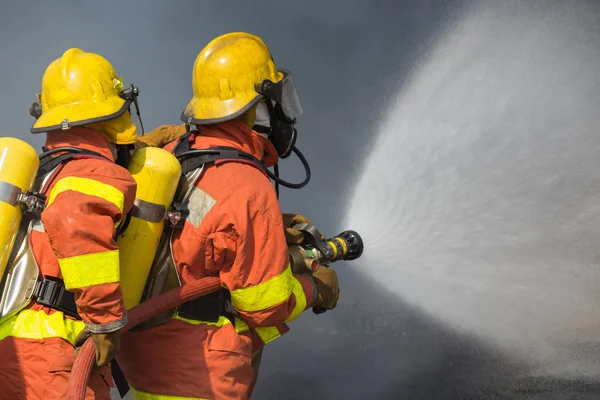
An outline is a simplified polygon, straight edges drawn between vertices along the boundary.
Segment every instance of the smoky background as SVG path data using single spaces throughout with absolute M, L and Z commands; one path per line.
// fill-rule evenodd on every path
M 39 150 L 45 136 L 28 134 L 33 120 L 28 114 L 46 66 L 71 46 L 98 53 L 110 60 L 126 83 L 139 85 L 141 114 L 147 131 L 161 124 L 179 123 L 179 115 L 191 97 L 191 69 L 197 54 L 211 38 L 229 31 L 247 31 L 262 36 L 272 51 L 277 65 L 291 70 L 305 112 L 298 125 L 298 145 L 312 166 L 311 184 L 299 191 L 281 189 L 282 211 L 304 213 L 329 237 L 345 229 L 357 229 L 368 245 L 362 260 L 338 265 L 342 296 L 336 310 L 316 317 L 310 311 L 291 324 L 292 331 L 266 348 L 255 399 L 326 399 L 330 397 L 388 399 L 575 399 L 596 398 L 600 390 L 595 374 L 542 375 L 525 360 L 501 348 L 495 341 L 471 328 L 478 322 L 460 323 L 461 308 L 427 308 L 426 296 L 413 296 L 396 283 L 412 271 L 400 254 L 380 252 L 379 248 L 401 249 L 410 233 L 423 251 L 409 253 L 415 259 L 444 265 L 472 257 L 471 252 L 446 254 L 414 210 L 401 205 L 428 201 L 430 192 L 414 188 L 436 186 L 419 174 L 391 179 L 385 172 L 402 166 L 400 159 L 413 161 L 408 170 L 414 172 L 441 161 L 434 169 L 461 163 L 455 160 L 474 154 L 497 144 L 492 138 L 502 134 L 502 123 L 515 120 L 530 144 L 527 159 L 542 159 L 536 147 L 573 149 L 572 157 L 585 163 L 570 179 L 565 196 L 549 201 L 556 191 L 540 192 L 525 179 L 531 190 L 522 193 L 525 204 L 528 198 L 550 211 L 539 214 L 539 221 L 557 220 L 563 223 L 538 226 L 538 230 L 556 229 L 579 235 L 591 248 L 600 238 L 593 206 L 583 230 L 554 216 L 561 200 L 586 198 L 593 205 L 599 174 L 595 157 L 598 99 L 597 54 L 590 45 L 577 54 L 581 60 L 563 59 L 558 51 L 545 60 L 573 73 L 561 72 L 561 87 L 552 93 L 580 101 L 558 103 L 560 112 L 551 125 L 527 123 L 557 112 L 553 108 L 525 118 L 532 104 L 544 110 L 532 92 L 525 102 L 518 90 L 499 97 L 507 106 L 502 113 L 492 99 L 505 88 L 498 84 L 480 94 L 482 115 L 476 109 L 463 113 L 462 103 L 473 104 L 473 93 L 495 79 L 493 70 L 462 92 L 458 80 L 497 46 L 520 46 L 508 21 L 517 20 L 522 28 L 530 18 L 543 32 L 554 31 L 566 50 L 573 43 L 598 43 L 598 7 L 593 1 L 416 1 L 366 1 L 243 2 L 145 1 L 86 3 L 68 1 L 7 3 L 0 6 L 0 48 L 5 53 L 0 64 L 0 111 L 4 135 L 25 138 Z M 419 158 L 398 147 L 396 158 L 377 157 L 380 143 L 433 149 L 448 142 L 438 128 L 448 119 L 465 128 L 469 122 L 459 122 L 461 114 L 476 121 L 478 144 L 453 134 L 463 151 L 449 158 Z M 469 53 L 458 51 L 453 60 L 452 49 L 458 42 L 446 42 L 467 15 L 489 12 L 502 14 L 500 25 L 484 26 L 468 34 L 488 40 Z M 358 215 L 352 207 L 364 200 L 365 176 L 390 186 L 382 192 L 391 195 L 365 203 L 381 212 Z M 559 39 L 540 37 L 540 43 L 514 53 L 526 59 L 517 68 L 543 68 L 507 77 L 508 82 L 545 73 L 541 62 L 528 63 L 542 46 Z M 584 340 L 567 340 L 566 358 L 587 358 L 592 365 L 600 353 L 592 334 Z M 462 189 L 472 197 L 457 198 L 467 203 L 474 219 L 487 213 L 484 200 L 495 197 L 473 185 Z M 493 165 L 502 188 L 522 187 L 517 162 L 512 171 L 507 165 Z M 303 179 L 300 162 L 288 158 L 281 163 L 282 176 L 291 181 Z M 570 168 L 549 156 L 535 171 L 542 180 L 550 164 L 559 173 Z M 510 206 L 498 211 L 499 219 L 486 220 L 486 227 L 497 227 L 512 219 Z M 544 258 L 554 243 L 549 241 L 527 251 L 532 260 Z M 434 67 L 441 43 L 447 43 L 444 70 Z M 501 75 L 503 58 L 494 58 L 485 66 L 496 68 Z M 503 236 L 500 228 L 485 231 L 489 240 Z M 443 280 L 423 274 L 421 282 L 436 282 L 441 288 Z M 398 105 L 413 99 L 420 104 L 417 110 Z M 504 147 L 509 154 L 524 146 L 521 142 Z M 579 129 L 575 135 L 567 129 L 577 118 Z M 439 85 L 431 91 L 425 73 Z M 555 66 L 547 76 L 547 84 L 552 86 Z M 578 254 L 576 247 L 565 249 L 561 254 Z M 554 145 L 545 134 L 554 127 Z M 455 225 L 439 225 L 457 235 Z M 590 305 L 589 321 L 599 318 Z M 478 170 L 471 170 L 468 182 L 475 180 Z M 524 251 L 516 248 L 503 248 L 504 253 Z M 562 21 L 555 30 L 550 29 L 558 18 Z M 583 204 L 574 202 L 571 209 L 576 211 Z M 426 97 L 417 96 L 421 89 L 428 92 Z M 381 284 L 389 270 L 388 285 Z

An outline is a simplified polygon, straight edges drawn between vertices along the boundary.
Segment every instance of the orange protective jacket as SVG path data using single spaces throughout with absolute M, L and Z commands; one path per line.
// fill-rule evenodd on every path
M 117 246 L 113 239 L 116 227 L 132 206 L 135 197 L 136 183 L 126 169 L 115 164 L 107 141 L 102 134 L 85 128 L 73 128 L 69 130 L 48 133 L 46 149 L 69 146 L 90 150 L 101 154 L 109 159 L 92 158 L 71 160 L 58 167 L 44 193 L 47 197 L 47 206 L 41 217 L 41 223 L 33 227 L 30 238 L 32 252 L 43 276 L 63 279 L 67 289 L 74 292 L 78 311 L 84 321 L 79 321 L 58 311 L 33 302 L 27 307 L 0 324 L 0 397 L 16 399 L 44 398 L 50 400 L 64 398 L 74 358 L 74 340 L 87 324 L 92 332 L 112 331 L 125 325 L 126 317 L 119 281 L 119 258 Z M 92 372 L 85 399 L 110 399 L 110 367 Z
M 175 232 L 172 242 L 172 252 L 176 267 L 184 284 L 208 276 L 219 276 L 223 286 L 230 292 L 232 304 L 242 317 L 235 320 L 235 330 L 224 316 L 218 323 L 200 323 L 175 316 L 174 320 L 141 332 L 129 333 L 124 336 L 119 362 L 134 390 L 144 392 L 145 398 L 152 399 L 150 394 L 213 399 L 245 399 L 252 380 L 251 355 L 264 343 L 270 342 L 288 330 L 285 323 L 294 319 L 313 304 L 315 292 L 310 277 L 291 273 L 281 211 L 275 192 L 268 178 L 259 168 L 241 162 L 226 162 L 221 164 L 205 166 L 202 177 L 191 194 L 188 206 L 190 213 L 182 230 Z M 221 146 L 233 147 L 255 156 L 269 166 L 277 162 L 277 155 L 271 143 L 239 121 L 230 121 L 219 125 L 199 127 L 200 134 L 190 137 L 191 148 L 198 149 Z M 172 142 L 164 148 L 171 151 L 177 142 Z
M 173 240 L 173 256 L 181 277 L 186 282 L 206 276 L 219 276 L 224 287 L 230 291 L 233 305 L 250 328 L 278 326 L 282 330 L 287 330 L 284 323 L 294 319 L 313 303 L 314 287 L 310 279 L 305 275 L 292 274 L 280 208 L 274 189 L 266 175 L 255 167 L 237 162 L 230 162 L 214 167 L 207 168 L 190 198 L 190 214 L 183 230 L 176 233 Z M 197 149 L 221 146 L 233 147 L 257 157 L 268 167 L 277 162 L 277 155 L 271 143 L 239 121 L 231 121 L 217 126 L 203 127 L 200 135 L 193 137 L 191 147 Z M 174 143 L 165 148 L 171 151 Z M 265 337 L 265 341 L 270 341 L 271 337 Z
M 100 133 L 85 128 L 74 128 L 64 132 L 54 132 L 48 136 L 46 146 L 48 150 L 77 143 L 76 147 L 98 152 L 112 161 L 96 158 L 77 159 L 66 163 L 56 172 L 46 193 L 47 205 L 41 217 L 43 226 L 33 229 L 31 239 L 34 254 L 43 276 L 62 278 L 67 289 L 74 292 L 79 315 L 93 333 L 110 332 L 121 328 L 126 322 L 126 312 L 121 291 L 118 247 L 113 238 L 117 226 L 132 207 L 137 186 L 135 181 L 127 170 L 115 164 L 108 142 Z M 40 305 L 33 305 L 31 309 L 40 309 Z

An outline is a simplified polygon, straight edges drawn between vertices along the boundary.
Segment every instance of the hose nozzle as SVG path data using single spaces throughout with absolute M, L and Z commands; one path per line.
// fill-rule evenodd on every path
M 362 254 L 363 250 L 363 243 L 362 239 L 358 233 L 352 230 L 344 231 L 330 239 L 323 239 L 325 238 L 312 224 L 300 224 L 293 227 L 303 233 L 304 241 L 301 245 L 294 245 L 289 247 L 290 262 L 294 273 L 313 272 L 317 270 L 319 266 L 342 260 L 346 261 L 358 259 Z
M 363 251 L 363 243 L 362 239 L 358 233 L 352 230 L 346 230 L 331 239 L 327 239 L 327 244 L 331 249 L 333 253 L 330 259 L 330 262 L 334 262 L 340 260 L 346 260 L 344 261 L 354 260 L 360 257 Z

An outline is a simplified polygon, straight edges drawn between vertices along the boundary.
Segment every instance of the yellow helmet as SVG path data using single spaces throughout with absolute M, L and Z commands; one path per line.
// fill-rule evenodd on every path
M 42 92 L 38 96 L 38 103 L 33 103 L 29 113 L 37 119 L 31 129 L 31 133 L 38 133 L 78 126 L 88 125 L 118 118 L 126 112 L 138 94 L 138 89 L 134 87 L 123 89 L 123 83 L 121 78 L 117 76 L 112 65 L 103 57 L 93 53 L 85 52 L 77 48 L 71 48 L 47 67 L 42 79 Z
M 269 98 L 282 106 L 288 116 L 293 119 L 301 114 L 302 110 L 289 72 L 285 70 L 277 70 L 269 50 L 261 38 L 251 34 L 242 32 L 233 32 L 215 38 L 200 52 L 195 61 L 193 69 L 193 97 L 181 115 L 181 120 L 186 123 L 200 125 L 218 123 L 234 119 L 243 114 L 263 99 Z

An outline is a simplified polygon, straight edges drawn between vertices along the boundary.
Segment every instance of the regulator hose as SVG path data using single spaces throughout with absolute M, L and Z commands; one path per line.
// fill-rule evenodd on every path
M 222 289 L 220 279 L 216 277 L 206 277 L 172 290 L 150 299 L 134 307 L 128 311 L 128 323 L 122 328 L 121 332 L 124 333 L 143 322 L 155 316 L 172 308 L 194 299 L 204 296 Z M 70 400 L 84 400 L 88 381 L 93 366 L 95 362 L 95 350 L 92 339 L 88 338 L 80 350 L 73 365 L 65 399 Z
M 267 169 L 266 171 L 269 177 L 278 184 L 287 188 L 295 189 L 299 189 L 307 185 L 311 178 L 311 172 L 309 164 L 305 157 L 295 145 L 292 150 L 297 155 L 301 162 L 305 170 L 305 178 L 302 182 L 298 183 L 291 183 L 286 181 L 282 179 L 278 176 L 278 168 L 276 174 Z

